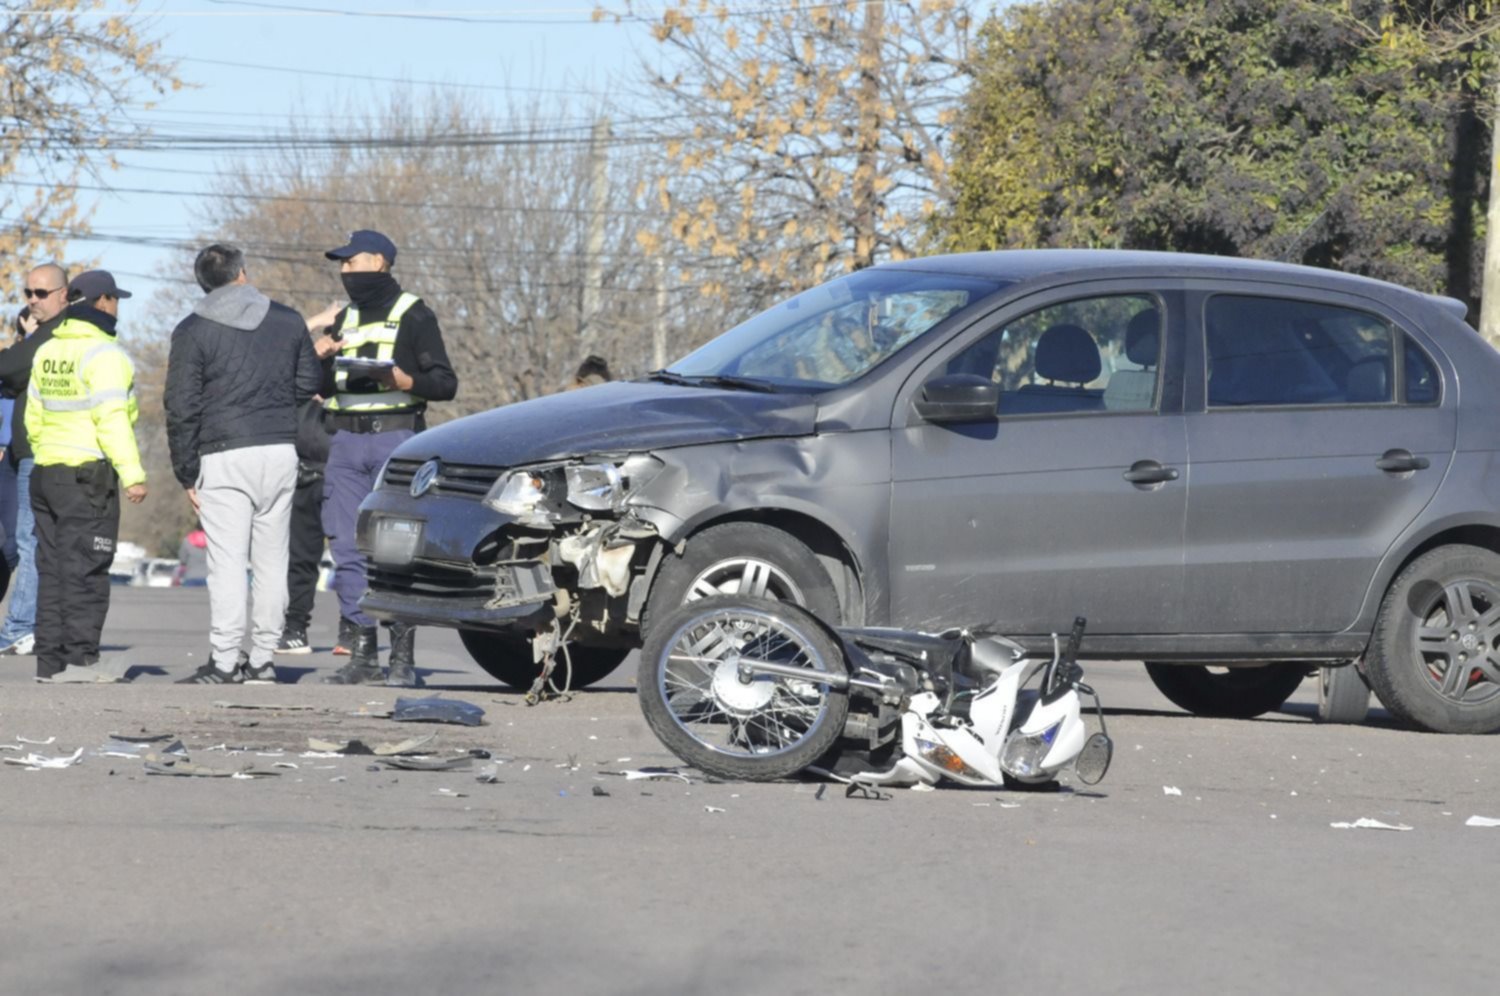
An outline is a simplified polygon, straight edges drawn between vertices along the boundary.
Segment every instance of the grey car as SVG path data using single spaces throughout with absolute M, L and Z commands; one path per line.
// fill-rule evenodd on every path
M 1474 732 L 1500 730 L 1500 357 L 1464 322 L 1464 305 L 1369 279 L 1274 263 L 1159 253 L 1053 250 L 938 256 L 861 270 L 785 300 L 648 378 L 545 397 L 458 420 L 419 434 L 397 450 L 359 516 L 359 544 L 371 561 L 366 610 L 381 618 L 455 627 L 478 663 L 504 683 L 527 688 L 539 670 L 529 640 L 566 644 L 575 688 L 605 678 L 659 615 L 689 598 L 736 592 L 795 600 L 835 623 L 930 630 L 984 624 L 1041 649 L 1078 614 L 1088 617 L 1090 656 L 1145 660 L 1152 679 L 1174 703 L 1199 714 L 1250 716 L 1279 707 L 1313 668 L 1321 667 L 1324 718 L 1360 720 L 1372 687 L 1392 715 L 1428 730 Z

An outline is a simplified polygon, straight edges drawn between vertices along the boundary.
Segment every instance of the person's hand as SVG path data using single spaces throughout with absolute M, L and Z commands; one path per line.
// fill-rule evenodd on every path
M 125 493 L 127 500 L 133 504 L 139 504 L 147 497 L 147 489 L 145 483 L 139 483 L 126 488 Z
M 190 487 L 186 489 L 186 494 L 195 512 L 201 511 L 199 498 L 197 493 L 196 488 Z
M 19 317 L 19 324 L 25 336 L 29 336 L 36 330 L 39 324 L 39 320 L 28 309 Z
M 313 333 L 321 332 L 331 325 L 344 306 L 341 302 L 335 301 L 316 314 L 305 319 L 308 330 Z
M 371 376 L 375 380 L 388 388 L 393 388 L 400 391 L 410 391 L 414 383 L 413 378 L 399 367 L 393 365 L 392 367 L 375 371 Z
M 342 347 L 342 343 L 330 336 L 325 335 L 319 337 L 314 344 L 316 354 L 320 360 L 328 358 L 338 353 Z

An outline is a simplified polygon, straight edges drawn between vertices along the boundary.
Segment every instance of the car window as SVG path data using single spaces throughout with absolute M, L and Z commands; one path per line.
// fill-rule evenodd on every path
M 989 378 L 1001 386 L 1000 416 L 1044 413 L 1146 411 L 1156 408 L 1162 343 L 1162 309 L 1156 297 L 1146 294 L 1127 294 L 1085 298 L 1049 306 L 1007 322 L 950 360 L 946 373 L 969 373 Z
M 1404 399 L 1408 404 L 1419 405 L 1437 404 L 1440 397 L 1440 380 L 1434 363 L 1427 353 L 1407 334 L 1404 338 L 1404 368 L 1405 382 Z
M 667 368 L 671 374 L 686 378 L 747 377 L 775 387 L 818 390 L 853 382 L 946 318 L 1003 288 L 1002 281 L 912 270 L 876 268 L 854 273 L 804 292 L 735 327 Z
M 1394 401 L 1394 330 L 1390 324 L 1375 315 L 1343 307 L 1300 300 L 1218 294 L 1207 301 L 1205 313 L 1209 407 L 1380 404 Z

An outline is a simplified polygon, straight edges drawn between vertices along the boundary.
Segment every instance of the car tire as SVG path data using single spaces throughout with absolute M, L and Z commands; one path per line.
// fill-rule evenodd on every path
M 1361 724 L 1367 718 L 1371 693 L 1369 684 L 1356 663 L 1337 667 L 1324 667 L 1319 669 L 1319 691 L 1316 716 L 1318 722 L 1336 724 Z
M 783 530 L 758 523 L 734 522 L 711 527 L 689 538 L 681 556 L 668 556 L 659 569 L 642 618 L 642 631 L 648 638 L 651 622 L 698 598 L 731 595 L 772 598 L 799 604 L 830 625 L 842 623 L 839 599 L 829 575 L 812 551 L 804 544 Z M 747 585 L 753 589 L 747 593 L 739 590 Z
M 1415 559 L 1394 581 L 1383 599 L 1366 659 L 1367 673 L 1373 690 L 1387 710 L 1400 722 L 1435 733 L 1486 734 L 1500 731 L 1500 554 L 1467 544 L 1436 548 Z
M 512 689 L 523 692 L 529 691 L 540 671 L 533 659 L 530 638 L 518 635 L 477 630 L 459 630 L 460 639 L 473 660 L 487 673 Z M 559 657 L 553 673 L 554 679 L 560 686 L 565 680 L 569 689 L 583 689 L 601 681 L 617 668 L 629 653 L 629 648 L 576 646 L 569 645 L 567 658 Z M 566 661 L 571 661 L 571 675 L 565 674 Z
M 1212 671 L 1208 665 L 1147 662 L 1147 673 L 1159 691 L 1175 705 L 1195 715 L 1207 717 L 1248 719 L 1279 709 L 1299 686 L 1307 673 L 1308 665 L 1290 662 L 1275 663 L 1251 667 L 1230 667 L 1222 671 Z

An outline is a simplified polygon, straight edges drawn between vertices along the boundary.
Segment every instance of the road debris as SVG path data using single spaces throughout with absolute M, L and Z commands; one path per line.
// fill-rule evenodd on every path
M 713 805 L 704 805 L 704 811 L 708 813 L 724 813 L 728 811 L 723 808 L 712 806 Z
M 892 793 L 882 791 L 873 785 L 855 781 L 851 781 L 846 788 L 845 797 L 850 798 L 857 797 L 874 801 L 888 801 L 894 798 Z
M 287 711 L 307 712 L 318 711 L 319 707 L 313 705 L 297 704 L 254 703 L 219 700 L 212 703 L 215 708 L 234 710 Z
M 1164 796 L 1181 796 L 1182 792 L 1179 787 L 1171 786 L 1163 786 L 1163 792 Z
M 1464 826 L 1474 827 L 1489 828 L 1500 827 L 1500 819 L 1473 815 L 1467 819 Z
M 475 780 L 482 784 L 500 784 L 499 771 L 499 765 L 496 763 L 492 763 L 481 768 L 476 775 Z
M 480 706 L 459 700 L 433 696 L 419 699 L 397 698 L 390 719 L 399 722 L 430 722 L 474 726 L 482 725 L 485 712 Z
M 262 777 L 278 776 L 280 772 L 251 768 L 239 769 L 216 768 L 183 760 L 181 761 L 148 761 L 143 765 L 147 775 L 187 777 L 227 778 L 252 779 Z
M 371 746 L 357 739 L 338 741 L 309 737 L 307 743 L 310 752 L 319 752 L 327 756 L 341 756 L 345 755 L 364 756 L 390 756 L 419 753 L 435 744 L 437 738 L 437 734 L 427 734 L 402 741 L 377 743 Z
M 675 779 L 691 785 L 691 780 L 676 768 L 652 767 L 632 770 L 607 771 L 603 774 L 622 776 L 628 781 L 645 780 L 668 780 Z
M 56 740 L 56 736 L 50 736 L 44 740 L 40 739 L 36 739 L 18 735 L 15 739 L 21 744 L 44 746 L 53 744 Z
M 381 759 L 381 763 L 390 768 L 415 771 L 440 771 L 467 770 L 471 768 L 474 759 L 466 754 L 449 758 L 439 758 L 427 756 L 388 756 Z
M 4 763 L 24 767 L 28 770 L 57 769 L 70 767 L 78 762 L 84 753 L 81 746 L 71 755 L 52 757 L 32 753 L 20 758 L 4 758 Z M 56 738 L 50 738 L 48 744 Z
M 592 787 L 592 795 L 596 797 L 609 797 L 611 794 L 600 786 L 596 785 Z
M 1365 829 L 1395 831 L 1410 831 L 1415 829 L 1411 826 L 1402 824 L 1390 824 L 1370 818 L 1361 818 L 1351 822 L 1335 822 L 1330 824 L 1330 828 L 1341 829 Z
M 139 734 L 127 734 L 116 732 L 108 733 L 109 739 L 123 743 L 145 744 L 168 741 L 175 739 L 176 735 L 170 732 L 158 733 L 143 732 Z
M 821 801 L 823 798 L 827 787 L 826 783 L 818 786 L 818 788 L 814 795 L 815 801 Z
M 435 795 L 454 798 L 466 798 L 467 794 L 448 788 L 438 788 L 433 794 Z

